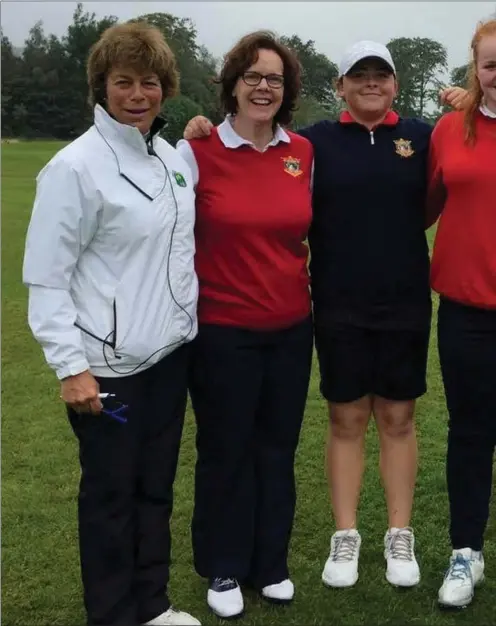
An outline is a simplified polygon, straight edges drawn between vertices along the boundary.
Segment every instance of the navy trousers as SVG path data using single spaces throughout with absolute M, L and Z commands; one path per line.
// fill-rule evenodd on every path
M 450 508 L 450 538 L 454 549 L 469 547 L 478 551 L 482 549 L 489 512 L 492 484 L 494 454 L 496 443 L 496 311 L 490 311 L 464 306 L 442 298 L 438 318 L 438 331 L 439 353 L 449 416 L 447 464 L 447 479 Z
M 167 595 L 171 542 L 169 524 L 173 503 L 173 488 L 186 406 L 189 346 L 183 346 L 148 369 L 138 374 L 116 378 L 98 378 L 101 391 L 116 394 L 116 399 L 129 407 L 126 413 L 127 423 L 120 423 L 103 414 L 97 416 L 68 412 L 70 422 L 79 442 L 81 473 L 78 508 L 80 555 L 87 621 L 90 626 L 133 626 L 150 620 L 168 609 L 170 605 Z
M 294 463 L 307 396 L 311 367 L 313 342 L 312 323 L 310 318 L 292 327 L 279 331 L 262 332 L 212 325 L 201 325 L 193 347 L 190 392 L 197 423 L 197 456 L 194 512 L 192 528 L 195 567 L 199 575 L 211 579 L 217 577 L 234 577 L 259 589 L 267 585 L 280 582 L 288 577 L 288 553 L 296 502 Z

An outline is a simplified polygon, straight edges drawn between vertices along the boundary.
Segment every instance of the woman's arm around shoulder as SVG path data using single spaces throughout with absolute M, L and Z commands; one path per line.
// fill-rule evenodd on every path
M 431 134 L 428 162 L 428 188 L 426 202 L 426 220 L 425 225 L 426 229 L 430 228 L 439 218 L 444 208 L 447 196 L 443 175 L 443 161 L 447 147 L 446 140 L 452 132 L 458 132 L 463 129 L 463 113 L 458 111 L 453 111 L 445 114 L 437 121 Z
M 310 125 L 303 127 L 299 128 L 294 132 L 299 135 L 307 139 L 315 146 L 316 141 L 325 134 L 329 132 L 335 126 L 336 122 L 332 120 L 321 120 Z

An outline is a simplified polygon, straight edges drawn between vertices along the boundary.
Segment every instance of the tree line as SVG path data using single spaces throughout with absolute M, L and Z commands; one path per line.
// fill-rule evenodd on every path
M 71 140 L 83 132 L 92 124 L 92 113 L 88 105 L 85 66 L 89 49 L 105 29 L 119 20 L 111 15 L 98 19 L 94 13 L 86 12 L 80 2 L 64 36 L 47 35 L 40 20 L 31 29 L 22 49 L 17 49 L 2 31 L 1 39 L 2 95 L 2 137 L 37 138 Z M 168 122 L 163 135 L 174 144 L 179 139 L 188 120 L 195 115 L 204 114 L 217 124 L 221 119 L 217 88 L 213 81 L 223 60 L 214 57 L 198 40 L 198 33 L 192 20 L 165 13 L 138 15 L 135 20 L 145 20 L 160 28 L 176 56 L 180 79 L 180 95 L 165 102 L 163 114 Z M 400 87 L 395 108 L 401 115 L 419 117 L 434 123 L 443 112 L 439 106 L 438 93 L 441 86 L 448 84 L 465 85 L 468 66 L 456 67 L 449 71 L 445 46 L 431 38 L 393 38 L 387 45 L 395 60 Z M 297 128 L 320 119 L 336 119 L 343 106 L 334 89 L 338 71 L 337 64 L 316 49 L 314 40 L 303 41 L 298 35 L 282 36 L 283 41 L 298 55 L 302 68 L 302 93 L 292 126 Z

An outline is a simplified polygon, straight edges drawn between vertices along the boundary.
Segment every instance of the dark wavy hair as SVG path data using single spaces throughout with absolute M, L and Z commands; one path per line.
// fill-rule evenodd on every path
M 301 66 L 295 54 L 286 46 L 280 42 L 276 35 L 269 31 L 257 31 L 246 35 L 226 54 L 220 75 L 215 82 L 221 86 L 220 96 L 223 109 L 226 114 L 236 114 L 238 107 L 237 100 L 232 94 L 238 80 L 250 66 L 257 62 L 260 49 L 271 50 L 278 54 L 283 62 L 284 72 L 284 93 L 281 105 L 274 118 L 274 122 L 283 125 L 287 125 L 291 123 L 301 86 Z

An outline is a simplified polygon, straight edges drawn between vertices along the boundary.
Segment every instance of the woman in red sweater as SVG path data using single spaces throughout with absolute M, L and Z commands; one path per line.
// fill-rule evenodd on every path
M 243 612 L 244 604 L 239 582 L 248 582 L 269 601 L 290 602 L 295 591 L 289 576 L 287 558 L 295 507 L 294 462 L 309 384 L 313 343 L 306 238 L 311 218 L 311 176 L 314 152 L 309 141 L 281 127 L 289 123 L 300 85 L 300 69 L 295 56 L 269 33 L 259 32 L 244 37 L 227 55 L 220 77 L 222 101 L 228 117 L 205 139 L 179 142 L 178 149 L 191 167 L 196 188 L 196 268 L 199 279 L 199 331 L 194 350 L 190 392 L 198 428 L 193 543 L 196 571 L 210 581 L 206 602 L 219 617 L 233 617 Z
M 431 272 L 433 289 L 439 293 L 438 336 L 439 353 L 449 415 L 447 477 L 451 519 L 450 536 L 453 550 L 448 570 L 439 594 L 439 604 L 451 607 L 464 607 L 470 603 L 474 594 L 474 586 L 483 580 L 484 564 L 482 552 L 484 534 L 488 518 L 496 437 L 496 19 L 478 27 L 472 42 L 473 50 L 471 100 L 466 112 L 451 112 L 440 120 L 433 133 L 431 148 L 431 180 L 428 225 L 440 217 L 434 247 Z

